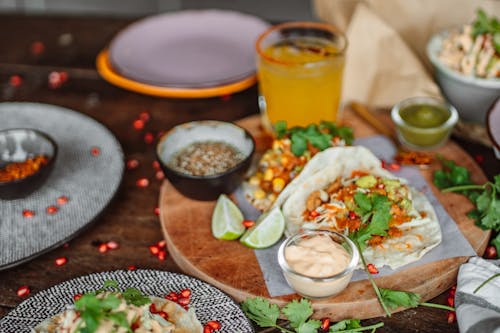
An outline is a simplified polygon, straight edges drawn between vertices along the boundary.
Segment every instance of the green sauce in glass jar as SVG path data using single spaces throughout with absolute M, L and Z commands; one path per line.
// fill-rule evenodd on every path
M 403 101 L 395 105 L 392 110 L 391 116 L 395 124 L 399 140 L 405 145 L 413 149 L 424 150 L 428 150 L 436 148 L 445 143 L 458 119 L 458 115 L 454 107 L 446 103 L 436 99 L 428 97 L 415 97 Z

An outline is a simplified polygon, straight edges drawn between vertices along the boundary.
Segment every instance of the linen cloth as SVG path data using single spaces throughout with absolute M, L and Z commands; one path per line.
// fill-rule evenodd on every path
M 476 292 L 474 292 L 484 281 L 496 274 L 500 274 L 500 260 L 486 260 L 479 257 L 471 257 L 467 263 L 461 265 L 458 275 L 457 289 L 455 297 L 455 303 L 458 323 L 460 332 L 465 333 L 487 333 L 491 332 L 500 333 L 500 276 L 493 279 Z

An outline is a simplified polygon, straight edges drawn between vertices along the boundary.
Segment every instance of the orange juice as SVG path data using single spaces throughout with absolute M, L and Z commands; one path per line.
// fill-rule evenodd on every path
M 291 36 L 283 38 L 278 38 L 275 42 L 260 46 L 258 61 L 259 95 L 259 103 L 265 128 L 272 131 L 272 125 L 280 120 L 286 121 L 289 127 L 294 126 L 305 126 L 312 123 L 318 123 L 322 120 L 336 121 L 340 102 L 344 61 L 343 49 L 345 45 L 339 45 L 338 41 L 316 36 Z

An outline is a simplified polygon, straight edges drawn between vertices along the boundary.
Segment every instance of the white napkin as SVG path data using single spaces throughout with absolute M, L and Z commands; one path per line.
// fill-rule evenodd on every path
M 477 332 L 486 333 L 492 332 L 496 333 L 500 333 L 500 277 L 493 279 L 474 294 L 474 290 L 490 277 L 500 273 L 500 260 L 486 260 L 479 257 L 473 257 L 466 263 L 461 265 L 458 275 L 457 290 L 455 298 L 455 302 L 458 326 L 461 333 L 473 333 Z

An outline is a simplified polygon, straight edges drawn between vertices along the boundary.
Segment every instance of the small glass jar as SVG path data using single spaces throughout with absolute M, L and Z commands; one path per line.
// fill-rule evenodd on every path
M 418 150 L 431 150 L 439 147 L 445 144 L 449 137 L 453 128 L 458 120 L 458 113 L 452 105 L 437 99 L 429 97 L 413 97 L 400 102 L 393 107 L 391 113 L 391 117 L 395 125 L 398 138 L 401 143 L 411 149 Z
M 308 298 L 317 299 L 335 296 L 346 288 L 349 283 L 360 258 L 358 250 L 354 243 L 347 237 L 337 232 L 322 230 L 305 230 L 286 239 L 280 247 L 278 253 L 278 262 L 289 285 L 299 294 Z M 297 260 L 302 254 L 303 258 Z M 324 238 L 316 240 L 317 237 Z

